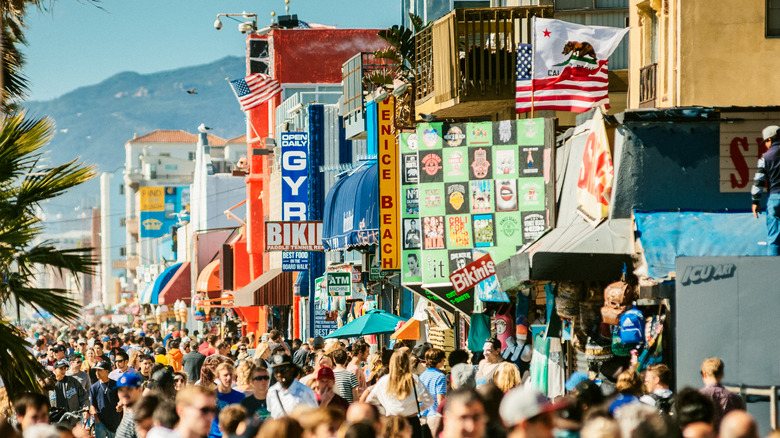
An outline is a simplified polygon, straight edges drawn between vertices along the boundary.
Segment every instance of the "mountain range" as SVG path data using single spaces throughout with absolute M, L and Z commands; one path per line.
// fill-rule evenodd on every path
M 30 117 L 49 117 L 56 125 L 56 133 L 48 145 L 46 164 L 57 165 L 74 159 L 96 166 L 97 170 L 111 172 L 124 165 L 125 155 L 124 144 L 136 134 L 140 136 L 159 129 L 179 129 L 196 134 L 198 125 L 204 123 L 213 129 L 212 133 L 223 138 L 230 139 L 245 133 L 245 118 L 226 78 L 235 79 L 245 76 L 245 59 L 241 57 L 225 57 L 209 64 L 185 67 L 174 70 L 145 74 L 130 72 L 119 73 L 97 84 L 81 87 L 52 100 L 26 102 L 23 106 Z M 98 186 L 96 178 L 88 183 L 75 189 L 65 196 L 81 198 L 75 205 L 97 206 Z

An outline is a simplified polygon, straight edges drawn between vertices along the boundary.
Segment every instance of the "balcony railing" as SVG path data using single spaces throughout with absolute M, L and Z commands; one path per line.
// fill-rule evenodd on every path
M 125 223 L 126 229 L 129 234 L 136 236 L 139 234 L 139 220 L 137 219 L 127 219 Z
M 347 138 L 355 138 L 365 134 L 365 96 L 375 91 L 379 85 L 368 81 L 370 77 L 379 78 L 386 76 L 385 83 L 392 84 L 392 71 L 396 65 L 393 61 L 374 57 L 373 52 L 362 52 L 357 54 L 344 63 L 342 67 L 344 102 L 344 121 Z
M 516 48 L 518 43 L 529 42 L 531 38 L 530 18 L 534 16 L 549 18 L 553 17 L 553 7 L 510 7 L 467 9 L 457 9 L 416 35 L 415 43 L 416 78 L 416 95 L 417 105 L 433 98 L 437 105 L 458 98 L 458 103 L 467 102 L 514 99 L 515 89 Z
M 656 91 L 657 87 L 657 64 L 653 63 L 640 69 L 639 86 L 639 104 L 640 108 L 652 108 L 656 107 L 656 101 L 657 95 Z

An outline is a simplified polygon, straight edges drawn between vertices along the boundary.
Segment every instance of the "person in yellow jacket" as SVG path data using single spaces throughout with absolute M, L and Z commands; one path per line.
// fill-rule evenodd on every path
M 180 339 L 176 338 L 169 341 L 169 348 L 168 352 L 166 356 L 167 360 L 167 364 L 173 367 L 174 372 L 181 371 L 182 365 L 183 353 L 179 350 L 180 344 Z

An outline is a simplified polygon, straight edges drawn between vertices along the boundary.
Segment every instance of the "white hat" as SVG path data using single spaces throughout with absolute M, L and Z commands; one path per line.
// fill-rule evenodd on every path
M 541 414 L 559 409 L 566 405 L 562 403 L 553 404 L 540 392 L 529 385 L 525 385 L 514 389 L 507 393 L 500 404 L 499 413 L 506 426 L 511 428 L 523 421 Z
M 780 127 L 776 125 L 771 125 L 769 126 L 768 126 L 762 130 L 762 136 L 764 140 L 773 139 L 777 136 L 778 132 L 780 129 Z

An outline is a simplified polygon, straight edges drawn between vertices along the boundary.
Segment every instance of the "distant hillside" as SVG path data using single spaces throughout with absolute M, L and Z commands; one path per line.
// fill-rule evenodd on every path
M 98 84 L 79 88 L 53 100 L 27 102 L 24 106 L 32 116 L 52 118 L 58 131 L 49 145 L 50 164 L 58 164 L 74 159 L 96 165 L 99 171 L 112 171 L 124 164 L 124 145 L 136 132 L 139 136 L 158 129 L 179 129 L 195 133 L 198 125 L 203 123 L 213 128 L 213 134 L 225 138 L 232 138 L 245 133 L 244 115 L 225 78 L 235 79 L 245 76 L 245 59 L 240 57 L 226 57 L 212 63 L 145 75 L 132 72 L 119 73 Z M 96 206 L 98 185 L 96 180 L 68 195 L 68 205 Z M 196 94 L 187 94 L 189 89 L 195 89 Z M 57 204 L 63 204 L 65 200 L 57 200 Z
M 142 135 L 157 129 L 180 129 L 194 133 L 201 122 L 213 128 L 214 135 L 229 139 L 245 132 L 244 116 L 225 78 L 235 79 L 244 76 L 245 60 L 239 57 L 226 57 L 209 64 L 144 75 L 132 72 L 119 73 L 98 84 L 77 89 L 53 100 L 41 102 L 29 102 L 24 105 L 32 116 L 49 116 L 57 124 L 57 133 L 50 144 L 52 162 L 61 162 L 75 158 L 95 164 L 102 170 L 111 171 L 124 163 L 124 143 L 136 133 Z M 187 90 L 194 89 L 197 94 L 188 94 Z

